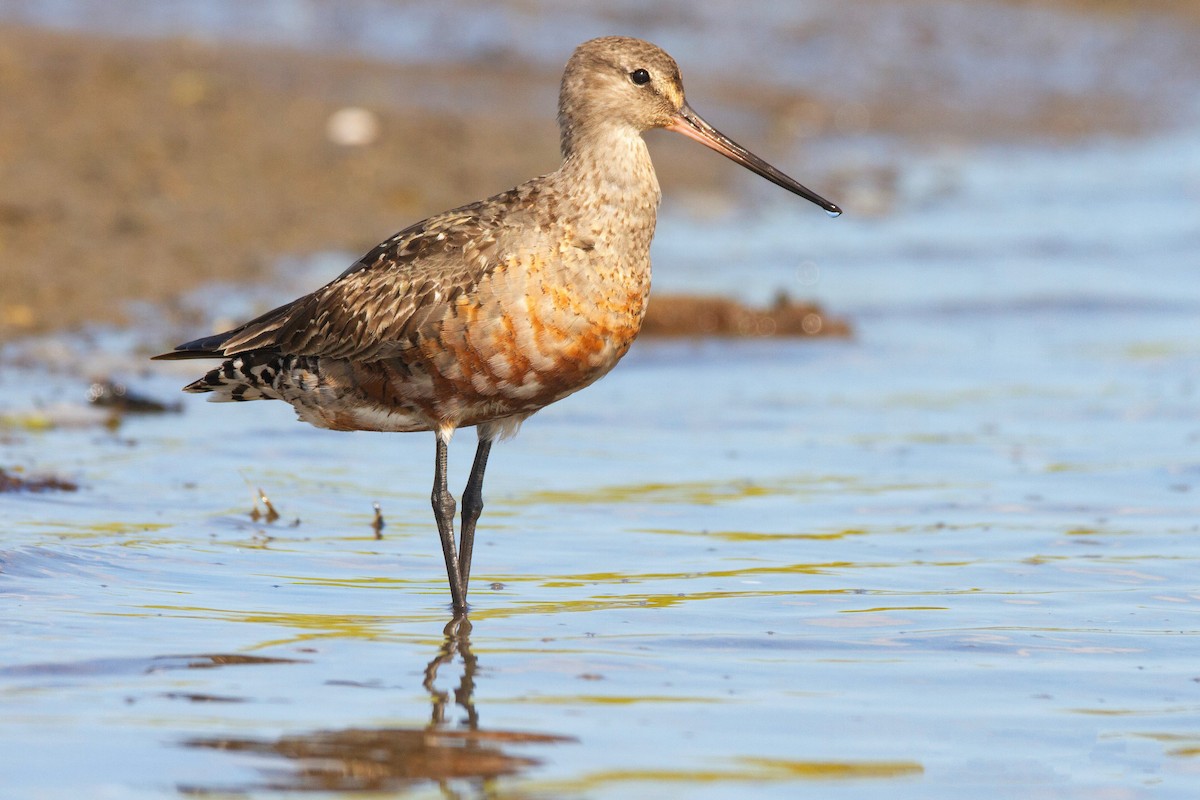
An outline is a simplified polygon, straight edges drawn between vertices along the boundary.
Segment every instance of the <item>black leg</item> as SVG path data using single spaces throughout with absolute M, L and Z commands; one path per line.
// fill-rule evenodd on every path
M 462 517 L 458 566 L 464 597 L 468 590 L 473 550 L 473 542 L 477 522 L 483 508 L 482 487 L 484 474 L 492 443 L 492 438 L 480 438 L 470 475 L 462 498 Z
M 444 555 L 454 610 L 458 614 L 466 611 L 465 590 L 459 572 L 453 528 L 456 503 L 447 486 L 447 443 L 439 433 L 437 440 L 434 483 L 431 500 Z

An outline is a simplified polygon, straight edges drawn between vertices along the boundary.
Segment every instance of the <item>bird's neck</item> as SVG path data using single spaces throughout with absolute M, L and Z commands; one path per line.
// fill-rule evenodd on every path
M 583 217 L 594 216 L 598 220 L 606 219 L 616 222 L 629 233 L 636 231 L 645 235 L 647 248 L 652 235 L 661 192 L 646 143 L 638 132 L 630 127 L 613 125 L 576 129 L 562 139 L 564 162 L 554 177 L 581 205 L 576 211 Z

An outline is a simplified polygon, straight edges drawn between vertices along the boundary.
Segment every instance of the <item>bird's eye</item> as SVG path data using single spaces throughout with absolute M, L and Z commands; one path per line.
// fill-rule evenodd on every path
M 646 69 L 640 68 L 629 73 L 630 78 L 636 85 L 643 85 L 649 82 L 652 79 L 649 73 Z

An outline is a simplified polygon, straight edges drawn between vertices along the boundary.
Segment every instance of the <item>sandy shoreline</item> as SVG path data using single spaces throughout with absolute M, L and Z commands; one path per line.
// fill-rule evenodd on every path
M 364 250 L 422 213 L 468 200 L 487 186 L 500 186 L 553 165 L 553 131 L 523 131 L 495 120 L 487 128 L 494 144 L 471 132 L 469 121 L 427 113 L 411 116 L 375 103 L 387 134 L 372 147 L 346 148 L 329 143 L 324 132 L 326 119 L 337 108 L 369 99 L 382 81 L 399 80 L 387 66 L 276 53 L 265 59 L 243 51 L 207 48 L 184 42 L 118 41 L 9 28 L 0 30 L 0 91 L 9 107 L 0 117 L 0 149 L 4 153 L 0 197 L 0 337 L 56 328 L 86 320 L 118 321 L 127 299 L 159 304 L 202 282 L 222 279 L 257 280 L 280 255 L 324 249 Z M 511 145 L 518 139 L 535 143 L 522 149 Z
M 557 133 L 552 116 L 557 77 L 514 66 L 488 72 L 436 73 L 361 60 L 170 41 L 117 40 L 0 26 L 0 93 L 12 103 L 0 119 L 0 146 L 5 154 L 0 192 L 0 340 L 90 322 L 121 322 L 129 300 L 159 305 L 200 284 L 216 280 L 260 281 L 280 256 L 323 250 L 362 251 L 420 217 L 498 191 L 557 166 Z M 485 94 L 502 90 L 513 106 L 528 107 L 531 120 L 522 123 L 518 114 L 478 116 L 412 110 L 403 103 L 404 88 L 436 81 L 440 91 Z M 383 134 L 369 147 L 345 147 L 330 142 L 325 131 L 330 114 L 347 105 L 368 105 L 378 117 Z M 720 172 L 712 163 L 679 170 L 671 153 L 658 159 L 666 181 L 713 186 Z
M 0 25 L 0 93 L 5 103 L 0 128 L 0 341 L 90 321 L 121 322 L 130 300 L 166 306 L 189 288 L 216 280 L 258 281 L 281 256 L 324 250 L 360 252 L 424 215 L 502 190 L 557 165 L 557 133 L 552 115 L 558 75 L 519 64 L 434 69 L 243 46 L 214 46 L 185 41 L 119 40 Z M 690 145 L 651 144 L 663 184 L 674 196 L 680 188 L 718 192 L 735 171 L 716 158 L 690 159 Z M 329 142 L 325 123 L 338 108 L 368 106 L 380 120 L 381 136 L 370 146 L 346 147 Z M 803 102 L 816 121 L 812 136 L 829 135 L 837 113 L 814 99 L 763 96 L 747 100 L 775 115 L 789 114 L 789 103 Z M 1044 133 L 1072 135 L 1062 120 L 1089 130 L 1089 111 L 1076 105 L 1061 119 L 1053 115 L 1026 123 Z M 439 111 L 412 99 L 422 92 L 480 100 L 460 112 Z M 913 117 L 912 109 L 871 109 L 872 123 L 902 134 Z M 727 103 L 739 89 L 718 84 L 704 87 Z M 1120 131 L 1130 114 L 1113 113 L 1110 126 Z M 494 112 L 496 97 L 504 97 L 505 112 Z

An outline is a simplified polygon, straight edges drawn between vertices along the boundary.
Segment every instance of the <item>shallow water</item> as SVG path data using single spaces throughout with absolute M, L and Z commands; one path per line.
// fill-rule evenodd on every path
M 952 191 L 923 196 L 921 175 L 947 172 L 936 157 L 913 163 L 906 207 L 885 218 L 831 220 L 790 207 L 721 226 L 667 214 L 657 244 L 659 285 L 767 296 L 779 289 L 814 294 L 856 320 L 853 341 L 643 341 L 605 381 L 539 414 L 493 455 L 473 582 L 472 630 L 446 637 L 447 591 L 428 503 L 432 437 L 329 433 L 296 424 L 282 404 L 211 405 L 186 397 L 182 415 L 131 416 L 109 431 L 80 409 L 82 358 L 101 371 L 125 371 L 139 391 L 168 400 L 195 365 L 145 366 L 130 350 L 162 332 L 115 332 L 11 347 L 2 380 L 4 461 L 77 479 L 80 492 L 3 496 L 4 665 L 0 670 L 2 795 L 40 797 L 412 792 L 412 796 L 663 797 L 962 797 L 1192 797 L 1200 779 L 1200 546 L 1199 284 L 1194 280 L 1200 164 L 1195 145 L 1171 139 L 1050 154 L 986 150 L 953 169 Z M 452 482 L 461 488 L 472 448 L 468 430 L 452 448 Z M 275 523 L 250 518 L 259 486 L 282 515 Z M 387 524 L 379 541 L 370 527 L 377 501 Z M 1097 176 L 1137 194 L 1097 191 Z M 215 290 L 203 301 L 233 307 Z

